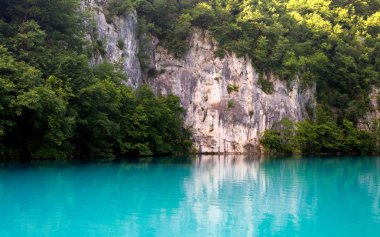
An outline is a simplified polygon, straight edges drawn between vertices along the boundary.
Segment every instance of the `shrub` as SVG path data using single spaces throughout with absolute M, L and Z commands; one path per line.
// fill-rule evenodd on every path
M 120 38 L 117 42 L 117 47 L 121 50 L 123 50 L 125 47 L 125 42 L 121 39 Z
M 105 56 L 106 52 L 105 44 L 104 40 L 98 39 L 95 42 L 94 47 L 94 51 L 95 51 L 99 52 L 101 56 Z
M 221 49 L 218 48 L 218 49 L 214 51 L 214 57 L 222 59 L 224 58 L 226 53 L 225 50 Z
M 116 16 L 121 16 L 128 12 L 129 10 L 133 8 L 132 3 L 130 0 L 111 0 L 109 3 L 108 9 L 107 9 L 111 16 L 118 15 Z
M 228 109 L 234 108 L 235 106 L 235 101 L 233 99 L 229 99 L 231 100 L 228 100 L 228 104 L 227 105 Z
M 272 94 L 274 91 L 273 83 L 271 81 L 264 79 L 262 75 L 260 74 L 258 82 L 260 89 L 261 89 L 267 94 Z
M 239 86 L 235 84 L 228 84 L 227 87 L 228 94 L 232 93 L 233 92 L 238 92 L 239 90 Z

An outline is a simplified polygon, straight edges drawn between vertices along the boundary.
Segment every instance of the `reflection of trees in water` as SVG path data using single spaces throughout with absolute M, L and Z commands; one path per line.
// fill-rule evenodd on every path
M 301 236 L 312 231 L 321 231 L 318 227 L 323 219 L 342 225 L 335 228 L 349 232 L 352 225 L 361 220 L 371 220 L 371 214 L 376 221 L 359 226 L 363 229 L 363 237 L 367 232 L 365 227 L 380 224 L 380 159 L 375 160 L 366 158 L 342 159 L 271 159 L 259 160 L 246 158 L 242 156 L 204 156 L 194 160 L 194 164 L 139 164 L 72 166 L 60 169 L 49 168 L 27 169 L 0 172 L 0 208 L 2 215 L 0 226 L 13 227 L 21 233 L 39 233 L 52 231 L 59 228 L 66 236 L 71 234 L 87 236 L 107 230 L 110 236 L 269 236 L 277 236 L 285 229 L 289 229 Z M 33 230 L 20 222 L 24 221 L 31 227 L 50 227 L 51 231 L 40 228 Z M 29 214 L 47 217 L 34 219 Z M 7 236 L 3 231 L 0 227 L 0 236 Z M 7 213 L 15 218 L 4 218 Z M 77 219 L 78 215 L 83 217 L 71 222 L 66 220 Z
M 257 186 L 257 182 L 265 180 L 258 177 L 258 161 L 247 162 L 243 157 L 234 157 L 202 156 L 197 162 L 197 167 L 192 178 L 186 181 L 185 185 L 188 201 L 191 200 L 190 209 L 193 213 L 197 225 L 202 226 L 207 229 L 212 233 L 217 234 L 219 230 L 228 225 L 228 221 L 232 220 L 241 226 L 239 216 L 243 218 L 246 224 L 244 232 L 251 234 L 253 233 L 253 223 L 252 214 L 254 210 L 253 204 L 250 200 L 254 187 Z M 241 234 L 238 229 L 234 229 L 235 234 Z M 265 183 L 259 185 L 265 190 Z M 251 183 L 247 187 L 247 182 Z
M 328 159 L 320 160 L 310 159 L 264 160 L 251 160 L 240 156 L 202 156 L 196 163 L 196 168 L 192 176 L 186 179 L 185 186 L 187 199 L 185 205 L 192 213 L 192 217 L 200 228 L 204 228 L 211 234 L 228 233 L 232 226 L 234 235 L 259 235 L 272 233 L 288 228 L 295 230 L 300 229 L 300 221 L 314 223 L 315 227 L 318 216 L 326 216 L 330 212 L 338 212 L 336 205 L 343 203 L 350 203 L 350 195 L 359 192 L 360 197 L 364 196 L 373 202 L 372 212 L 379 216 L 380 181 L 379 177 L 380 173 L 379 160 L 376 161 L 376 167 L 369 164 L 374 162 L 369 159 L 361 160 L 357 158 L 353 159 Z M 367 206 L 363 206 L 362 216 L 369 212 Z M 357 190 L 359 185 L 362 190 Z M 341 197 L 342 193 L 347 197 Z M 349 212 L 349 206 L 345 211 Z
M 377 159 L 373 162 L 371 162 L 371 169 L 367 170 L 366 172 L 360 173 L 358 177 L 357 176 L 357 181 L 361 187 L 363 189 L 367 191 L 369 195 L 373 198 L 373 205 L 372 203 L 373 215 L 376 216 L 380 221 L 380 159 Z
M 234 226 L 234 234 L 248 235 L 257 234 L 256 227 L 265 225 L 268 231 L 275 231 L 280 229 L 285 226 L 290 225 L 297 227 L 300 212 L 302 212 L 304 218 L 311 217 L 316 204 L 315 201 L 307 203 L 304 197 L 306 188 L 302 184 L 302 176 L 298 176 L 294 169 L 285 169 L 289 167 L 273 166 L 267 167 L 266 165 L 260 164 L 260 160 L 252 160 L 242 157 L 204 156 L 197 161 L 197 167 L 192 177 L 185 181 L 185 185 L 189 207 L 194 214 L 194 218 L 199 226 L 209 225 L 207 227 L 211 233 L 216 233 L 228 231 L 229 227 Z M 259 229 L 263 232 L 263 227 Z

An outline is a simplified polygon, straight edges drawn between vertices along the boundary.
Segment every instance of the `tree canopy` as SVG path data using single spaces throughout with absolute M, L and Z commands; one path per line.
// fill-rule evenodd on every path
M 121 81 L 126 80 L 126 76 L 112 65 L 106 62 L 100 65 L 90 66 L 88 62 L 93 49 L 85 42 L 83 23 L 85 17 L 79 6 L 80 0 L 1 0 L 0 8 L 0 155 L 4 157 L 29 158 L 113 157 L 117 155 L 134 154 L 144 155 L 182 152 L 188 150 L 191 144 L 189 130 L 183 128 L 182 111 L 178 98 L 174 96 L 155 96 L 148 87 L 144 86 L 135 91 L 122 85 Z M 310 150 L 307 146 L 318 134 L 313 133 L 324 131 L 326 136 L 318 137 L 328 142 L 328 136 L 334 140 L 334 149 L 345 150 L 348 144 L 341 144 L 340 137 L 351 138 L 351 147 L 357 147 L 363 134 L 355 128 L 356 123 L 369 109 L 369 93 L 372 86 L 380 86 L 380 2 L 375 0 L 157 0 L 110 0 L 108 6 L 109 17 L 120 16 L 135 8 L 138 15 L 141 35 L 153 35 L 177 57 L 182 57 L 188 49 L 188 40 L 192 26 L 207 29 L 220 45 L 214 56 L 221 57 L 231 51 L 242 57 L 250 57 L 256 69 L 263 75 L 269 72 L 286 81 L 299 80 L 305 87 L 316 84 L 318 104 L 332 113 L 328 115 L 332 122 L 308 121 L 295 125 L 294 133 L 304 137 L 296 140 L 300 150 Z M 261 76 L 259 82 L 267 93 L 272 92 L 270 82 Z M 329 145 L 316 144 L 318 151 L 330 150 Z M 279 130 L 272 130 L 273 136 L 282 136 Z
M 369 96 L 372 86 L 380 87 L 380 1 L 376 0 L 219 0 L 198 0 L 194 1 L 184 0 L 131 0 L 135 5 L 143 30 L 161 39 L 163 45 L 169 49 L 175 56 L 180 57 L 186 53 L 188 45 L 187 40 L 191 32 L 191 26 L 207 29 L 219 44 L 219 49 L 215 52 L 215 56 L 222 58 L 229 52 L 233 52 L 240 57 L 249 57 L 260 74 L 259 83 L 266 93 L 272 93 L 272 84 L 261 75 L 272 73 L 279 79 L 288 81 L 299 80 L 304 88 L 316 84 L 317 91 L 316 95 L 319 106 L 330 112 L 327 116 L 332 120 L 328 122 L 320 122 L 308 120 L 297 124 L 286 121 L 279 128 L 275 127 L 264 135 L 263 142 L 271 149 L 277 149 L 283 152 L 292 152 L 296 149 L 303 152 L 375 152 L 376 148 L 372 146 L 378 138 L 375 131 L 362 132 L 356 129 L 357 121 L 371 110 Z M 298 141 L 290 145 L 288 140 L 294 138 Z M 324 144 L 314 144 L 318 141 Z
M 369 110 L 368 95 L 372 85 L 380 86 L 380 2 L 376 0 L 360 0 L 356 1 L 340 0 L 229 0 L 151 0 L 128 0 L 133 2 L 135 6 L 144 30 L 159 37 L 167 48 L 177 57 L 181 57 L 187 51 L 187 44 L 186 40 L 190 33 L 191 26 L 201 27 L 210 31 L 212 35 L 219 43 L 219 49 L 216 55 L 222 57 L 227 52 L 235 52 L 239 57 L 247 56 L 251 58 L 256 69 L 261 73 L 272 72 L 279 78 L 283 80 L 289 80 L 300 79 L 305 86 L 316 83 L 318 100 L 320 104 L 327 105 L 335 110 L 340 120 L 347 119 L 355 123 L 363 114 Z
M 190 131 L 184 128 L 182 116 L 183 111 L 178 98 L 172 95 L 156 97 L 146 85 L 134 90 L 121 83 L 127 77 L 113 65 L 106 62 L 100 65 L 90 66 L 87 52 L 89 48 L 84 40 L 83 27 L 83 15 L 79 10 L 79 0 L 2 0 L 0 6 L 0 157 L 15 159 L 36 159 L 109 158 L 131 154 L 136 155 L 168 154 L 186 152 L 191 146 Z

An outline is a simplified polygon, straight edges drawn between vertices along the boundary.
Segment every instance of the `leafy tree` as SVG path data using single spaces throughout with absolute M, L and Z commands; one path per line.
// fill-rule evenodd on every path
M 378 154 L 378 123 L 375 122 L 372 131 L 366 131 L 358 130 L 351 121 L 343 120 L 342 124 L 338 125 L 332 118 L 330 114 L 319 107 L 318 110 L 318 117 L 316 121 L 306 120 L 294 124 L 287 119 L 282 120 L 264 133 L 260 141 L 266 150 L 270 152 L 281 153 L 298 153 L 309 154 L 332 153 L 359 154 Z
M 79 1 L 73 0 L 66 1 L 60 0 L 49 1 L 33 0 L 5 0 L 0 3 L 0 155 L 5 158 L 16 159 L 77 159 L 110 158 L 132 154 L 139 155 L 148 155 L 160 153 L 179 153 L 188 151 L 191 145 L 189 131 L 184 128 L 181 109 L 178 98 L 171 95 L 167 97 L 155 96 L 146 85 L 135 92 L 123 84 L 126 78 L 125 74 L 115 68 L 112 64 L 106 62 L 91 67 L 86 52 L 89 47 L 82 40 L 81 12 L 79 12 Z
M 317 84 L 317 97 L 320 104 L 329 106 L 337 112 L 339 121 L 346 119 L 355 122 L 369 110 L 366 97 L 372 85 L 380 85 L 379 37 L 380 27 L 378 22 L 380 5 L 377 0 L 363 1 L 324 1 L 290 0 L 284 1 L 272 0 L 266 1 L 252 0 L 248 1 L 226 0 L 183 1 L 161 0 L 154 1 L 136 0 L 136 5 L 139 17 L 152 25 L 150 32 L 158 37 L 163 43 L 176 57 L 180 57 L 186 53 L 190 26 L 202 27 L 209 30 L 212 35 L 219 43 L 219 48 L 215 55 L 222 58 L 226 51 L 234 51 L 239 57 L 247 56 L 251 58 L 256 69 L 260 72 L 271 72 L 281 79 L 290 81 L 299 78 L 304 85 Z

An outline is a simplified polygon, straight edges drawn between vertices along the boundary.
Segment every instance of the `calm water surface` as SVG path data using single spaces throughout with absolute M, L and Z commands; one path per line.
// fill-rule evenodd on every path
M 71 237 L 108 236 L 246 236 L 373 236 L 380 237 L 380 158 L 324 158 L 302 159 L 274 159 L 258 160 L 236 157 L 203 156 L 191 162 L 172 164 L 156 162 L 132 164 L 107 164 L 44 166 L 0 168 L 0 237 L 57 236 Z

